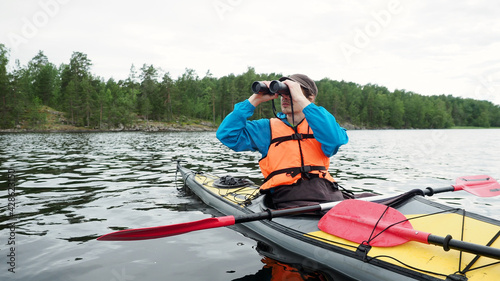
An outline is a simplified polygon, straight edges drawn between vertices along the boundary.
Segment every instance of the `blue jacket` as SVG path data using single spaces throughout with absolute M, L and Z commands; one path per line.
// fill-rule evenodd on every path
M 248 100 L 246 100 L 235 105 L 234 111 L 227 115 L 219 127 L 216 134 L 217 138 L 225 145 L 235 151 L 259 151 L 264 158 L 267 154 L 271 140 L 271 132 L 269 119 L 261 119 L 252 121 L 246 120 L 253 115 L 255 108 Z M 333 115 L 324 108 L 311 103 L 303 109 L 305 117 L 314 134 L 315 139 L 321 143 L 323 152 L 326 156 L 330 157 L 337 153 L 340 146 L 348 143 L 348 137 L 345 129 L 341 127 L 336 121 Z M 286 115 L 280 112 L 278 116 L 282 121 L 291 126 L 286 119 Z

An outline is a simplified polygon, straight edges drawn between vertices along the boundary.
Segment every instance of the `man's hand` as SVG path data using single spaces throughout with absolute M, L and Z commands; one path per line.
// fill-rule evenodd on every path
M 264 102 L 274 99 L 278 98 L 279 95 L 277 94 L 270 94 L 272 95 L 264 94 L 253 94 L 249 99 L 250 103 L 256 107 L 261 103 Z M 261 81 L 269 88 L 270 85 L 270 81 Z M 299 87 L 300 89 L 300 84 Z
M 301 110 L 311 103 L 304 95 L 301 88 L 300 84 L 291 80 L 284 80 L 283 83 L 287 85 L 290 91 L 291 96 L 294 107 Z

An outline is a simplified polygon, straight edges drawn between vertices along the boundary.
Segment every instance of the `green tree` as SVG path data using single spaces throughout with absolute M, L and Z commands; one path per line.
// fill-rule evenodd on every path
M 153 118 L 157 118 L 161 114 L 162 104 L 161 100 L 159 98 L 159 91 L 157 77 L 158 79 L 158 71 L 153 65 L 149 65 L 144 64 L 141 70 L 140 78 L 142 79 L 140 86 L 140 94 L 138 102 L 140 114 L 148 121 L 151 114 Z
M 43 104 L 48 105 L 52 102 L 53 97 L 55 96 L 58 74 L 58 70 L 53 64 L 49 62 L 47 58 L 42 51 L 38 51 L 40 52 L 28 63 L 28 68 L 32 76 L 33 82 L 33 89 L 34 95 L 40 99 Z
M 186 68 L 185 72 L 177 79 L 176 84 L 176 102 L 174 106 L 175 111 L 174 111 L 177 116 L 183 115 L 192 117 L 195 109 L 197 99 L 200 95 L 199 84 L 199 78 L 195 71 L 191 69 Z
M 331 80 L 327 78 L 324 78 L 317 83 L 318 90 L 318 94 L 316 100 L 316 104 L 320 104 L 335 116 L 337 116 L 338 110 L 338 106 L 339 106 L 337 98 L 334 94 L 335 89 L 334 88 Z
M 11 75 L 10 90 L 9 99 L 10 105 L 8 105 L 11 115 L 11 126 L 24 125 L 28 127 L 41 124 L 43 120 L 39 112 L 41 103 L 39 99 L 33 95 L 32 86 L 32 77 L 28 69 L 21 67 L 19 61 L 16 61 L 16 66 Z M 22 124 L 22 121 L 26 121 L 27 123 Z
M 79 99 L 80 103 L 78 109 L 79 107 L 82 114 L 83 120 L 83 124 L 87 127 L 91 127 L 91 120 L 93 112 L 94 104 L 94 97 L 95 93 L 89 77 L 86 77 L 82 79 L 80 86 L 80 95 Z
M 217 89 L 216 104 L 216 109 L 218 112 L 217 119 L 219 123 L 227 114 L 229 114 L 233 109 L 232 104 L 228 102 L 229 97 L 237 90 L 234 84 L 235 78 L 235 74 L 230 74 L 219 79 L 219 84 Z M 262 107 L 259 106 L 255 115 L 261 116 Z
M 200 108 L 204 108 L 199 110 L 201 114 L 198 117 L 209 120 L 211 119 L 214 124 L 216 117 L 215 118 L 216 101 L 215 97 L 216 93 L 215 88 L 217 87 L 216 80 L 208 70 L 205 76 L 201 81 L 202 97 L 198 101 Z
M 71 57 L 69 65 L 62 65 L 61 70 L 61 92 L 60 99 L 61 109 L 69 113 L 73 125 L 90 125 L 91 99 L 92 91 L 90 83 L 90 79 L 92 79 L 90 72 L 90 67 L 92 63 L 87 57 L 87 55 L 80 52 L 74 52 Z
M 108 110 L 106 116 L 106 121 L 109 125 L 114 127 L 117 126 L 119 127 L 129 125 L 132 123 L 134 115 L 134 110 L 136 106 L 136 98 L 140 92 L 133 86 L 133 83 L 121 81 L 117 84 L 113 79 L 109 79 L 106 84 L 106 92 L 104 93 L 103 100 L 104 104 L 108 104 Z
M 399 129 L 403 127 L 404 125 L 404 120 L 405 110 L 403 101 L 397 97 L 395 97 L 391 104 L 390 109 L 391 114 L 390 116 L 389 125 L 394 128 Z
M 5 45 L 0 43 L 0 102 L 1 106 L 0 117 L 0 128 L 10 128 L 13 124 L 12 120 L 11 109 L 12 103 L 10 99 L 13 91 L 10 88 L 9 78 L 7 70 L 7 66 L 9 61 L 9 50 L 5 46 Z
M 165 117 L 161 120 L 170 121 L 173 119 L 172 102 L 172 95 L 171 97 L 174 87 L 174 82 L 169 73 L 168 72 L 163 75 L 162 81 L 160 85 L 159 95 L 161 98 L 160 102 L 161 102 L 163 106 L 162 108 L 163 112 L 160 115 Z

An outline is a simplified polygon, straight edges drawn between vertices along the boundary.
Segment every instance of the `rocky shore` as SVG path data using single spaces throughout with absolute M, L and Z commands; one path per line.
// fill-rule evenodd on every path
M 171 122 L 161 122 L 144 120 L 139 118 L 132 123 L 133 124 L 125 125 L 120 124 L 117 126 L 111 127 L 106 124 L 102 124 L 101 128 L 97 127 L 92 128 L 86 127 L 79 127 L 71 125 L 63 112 L 60 112 L 48 107 L 44 106 L 41 111 L 45 116 L 45 122 L 33 125 L 27 124 L 27 122 L 22 122 L 14 128 L 6 129 L 0 129 L 0 133 L 11 133 L 34 132 L 109 132 L 132 131 L 157 132 L 180 132 L 184 131 L 191 132 L 214 131 L 217 129 L 217 126 L 210 122 L 202 120 L 193 119 L 189 119 L 185 117 L 178 118 L 178 120 Z
M 24 128 L 20 127 L 13 129 L 0 129 L 0 133 L 11 133 L 44 132 L 115 132 L 137 131 L 152 132 L 193 132 L 216 131 L 217 127 L 205 124 L 186 124 L 186 125 L 157 122 L 149 122 L 149 124 L 138 123 L 128 126 L 121 126 L 114 128 L 105 129 L 93 128 L 77 127 L 68 125 L 50 126 L 42 126 L 38 128 Z

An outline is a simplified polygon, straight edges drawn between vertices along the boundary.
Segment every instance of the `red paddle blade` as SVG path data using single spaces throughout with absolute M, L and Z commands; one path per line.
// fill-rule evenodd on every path
M 224 217 L 210 218 L 197 221 L 163 226 L 143 228 L 123 230 L 107 234 L 97 238 L 97 240 L 104 241 L 129 241 L 153 239 L 172 236 L 181 234 L 193 231 L 214 228 L 235 225 L 235 220 L 234 216 L 226 216 Z
M 500 184 L 493 178 L 487 175 L 476 175 L 474 176 L 470 176 L 460 177 L 456 179 L 456 184 L 452 186 L 457 190 L 464 190 L 468 192 L 477 196 L 484 197 L 491 197 L 495 196 L 500 195 Z
M 331 209 L 328 213 L 323 216 L 318 225 L 319 229 L 323 231 L 341 238 L 360 244 L 366 242 L 373 246 L 384 247 L 396 246 L 407 242 L 411 240 L 420 242 L 427 243 L 428 233 L 420 232 L 415 231 L 410 223 L 404 215 L 395 209 L 377 203 L 366 201 L 349 199 L 341 202 Z

